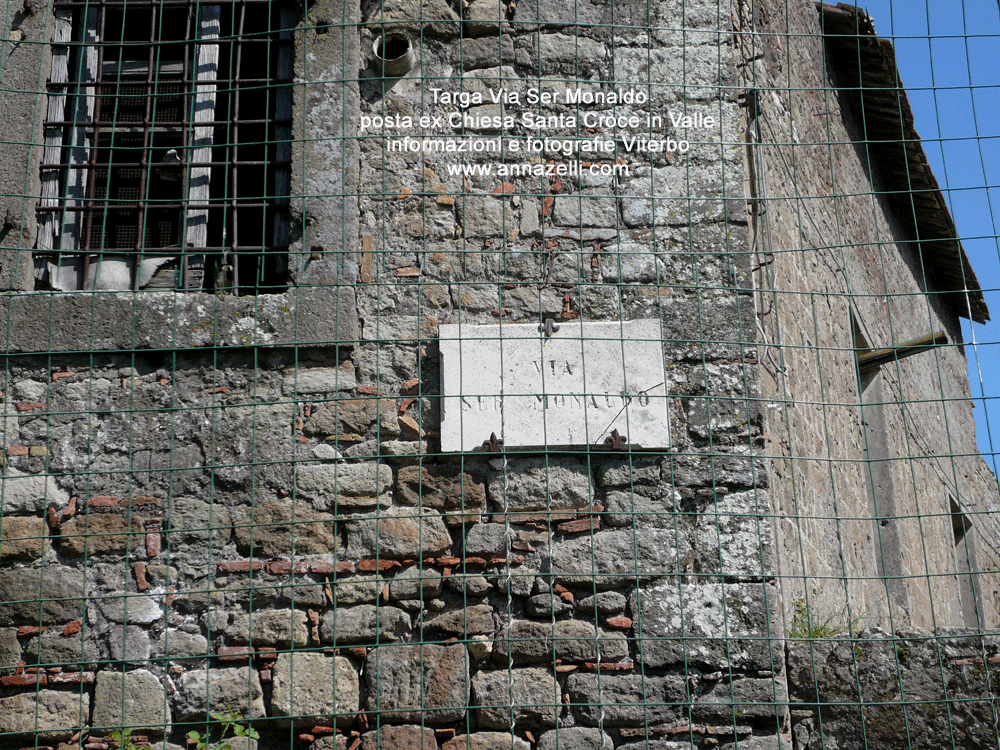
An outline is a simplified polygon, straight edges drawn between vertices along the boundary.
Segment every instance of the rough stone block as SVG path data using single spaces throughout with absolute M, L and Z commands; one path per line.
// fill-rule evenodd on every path
M 427 631 L 439 631 L 451 636 L 466 638 L 471 635 L 492 635 L 494 628 L 493 608 L 487 604 L 477 604 L 464 609 L 443 614 L 427 621 L 424 626 Z
M 191 660 L 206 658 L 209 651 L 208 640 L 199 633 L 191 633 L 181 630 L 172 628 L 163 632 L 153 645 L 153 656 L 166 658 L 172 660 L 179 661 L 186 665 L 190 665 Z
M 599 642 L 597 630 L 593 624 L 577 620 L 562 620 L 552 623 L 525 621 L 516 621 L 497 638 L 496 646 L 498 653 L 505 659 L 511 651 L 515 664 L 550 662 L 555 658 L 567 663 L 597 661 L 598 649 L 602 661 L 609 662 L 621 659 L 628 655 L 628 643 L 623 633 L 601 631 Z
M 618 222 L 618 199 L 613 195 L 608 194 L 611 188 L 591 188 L 582 190 L 579 194 L 557 196 L 554 207 L 554 222 L 557 226 L 574 227 L 594 227 L 615 226 Z
M 491 37 L 463 40 L 461 51 L 461 64 L 465 70 L 471 70 L 498 66 L 505 63 L 509 64 L 513 62 L 515 57 L 513 42 L 509 35 L 505 34 L 497 38 Z
M 319 404 L 303 427 L 303 433 L 310 437 L 351 433 L 365 434 L 378 420 L 383 437 L 400 434 L 396 425 L 394 400 L 385 399 L 363 398 L 365 399 L 345 399 Z
M 588 27 L 611 22 L 609 7 L 605 5 L 583 2 L 568 4 L 559 0 L 519 0 L 513 21 L 515 27 L 524 24 L 529 24 L 532 31 L 538 23 L 548 27 L 573 26 Z
M 441 746 L 441 750 L 529 750 L 530 746 L 526 741 L 512 734 L 508 732 L 478 732 L 466 735 L 458 735 L 447 741 Z
M 334 553 L 339 547 L 339 541 L 334 530 L 334 515 L 312 511 L 302 502 L 293 504 L 287 501 L 270 500 L 255 506 L 248 521 L 236 523 L 235 533 L 238 549 L 244 554 L 249 554 L 252 548 L 256 556 L 280 558 L 293 554 L 305 555 Z
M 699 747 L 692 743 L 688 742 L 648 738 L 641 741 L 628 743 L 619 745 L 615 750 L 699 750 Z M 740 745 L 742 749 L 742 742 Z
M 751 429 L 756 417 L 757 408 L 749 402 L 736 399 L 709 398 L 694 398 L 686 401 L 687 426 L 689 432 L 693 437 L 703 440 L 714 438 L 718 441 L 727 433 L 743 436 Z
M 440 594 L 442 587 L 442 574 L 433 568 L 424 568 L 413 566 L 403 570 L 394 577 L 390 585 L 390 598 L 395 601 L 404 600 L 416 600 L 435 597 Z
M 654 26 L 653 37 L 662 44 L 672 46 L 714 43 L 710 41 L 703 41 L 698 32 L 705 34 L 712 33 L 714 37 L 724 36 L 720 31 L 720 23 L 726 24 L 722 31 L 728 36 L 728 19 L 722 18 L 719 12 L 718 0 L 663 0 L 650 6 L 653 16 L 650 26 Z
M 158 735 L 170 733 L 171 715 L 164 699 L 164 688 L 156 677 L 148 670 L 140 669 L 126 673 L 113 672 L 105 670 L 97 673 L 94 697 L 93 728 L 109 730 L 129 726 L 133 731 Z
M 612 739 L 605 733 L 596 728 L 573 727 L 565 727 L 557 730 L 552 730 L 542 733 L 538 741 L 538 750 L 611 750 L 614 746 Z
M 689 358 L 693 360 L 739 359 L 747 343 L 755 345 L 757 334 L 749 300 L 729 297 L 716 299 L 690 298 L 685 295 L 671 295 L 662 299 L 662 321 L 663 335 L 677 358 Z M 733 470 L 719 464 L 719 456 L 713 455 L 716 465 L 715 480 L 721 484 L 728 484 L 727 480 L 720 477 L 718 473 L 721 469 L 727 473 Z M 710 466 L 705 473 L 710 479 L 713 475 Z M 684 464 L 695 461 L 689 458 Z M 678 480 L 676 486 L 685 484 Z M 753 481 L 745 483 L 753 486 Z
M 365 320 L 362 329 L 363 340 L 380 342 L 384 344 L 387 341 L 411 342 L 436 338 L 438 334 L 438 322 L 436 318 L 425 315 L 395 315 L 393 316 L 381 316 L 376 319 Z
M 686 680 L 681 676 L 603 675 L 574 673 L 567 678 L 566 689 L 569 695 L 572 709 L 580 724 L 587 726 L 597 726 L 602 720 L 605 727 L 629 726 L 646 727 L 654 723 L 672 722 L 687 716 L 688 700 Z
M 66 741 L 82 727 L 87 726 L 90 707 L 90 697 L 88 692 L 45 690 L 29 692 L 0 697 L 0 735 L 29 736 L 43 742 L 53 742 Z M 15 747 L 27 743 L 19 742 Z
M 406 612 L 395 607 L 363 604 L 353 607 L 341 607 L 332 609 L 323 616 L 321 628 L 322 642 L 340 645 L 351 644 L 373 645 L 379 642 L 392 642 L 398 640 L 410 632 L 411 628 L 410 617 Z
M 498 0 L 475 0 L 465 9 L 465 26 L 467 33 L 471 36 L 497 35 L 500 31 L 506 16 L 506 6 Z
M 4 515 L 31 513 L 42 514 L 50 505 L 61 509 L 69 500 L 69 495 L 59 488 L 52 476 L 26 474 L 11 466 L 7 466 L 0 477 L 0 492 L 2 492 L 2 510 Z
M 505 211 L 501 200 L 489 195 L 466 195 L 458 202 L 457 207 L 463 218 L 462 224 L 466 231 L 466 237 L 473 238 L 494 238 L 498 236 L 504 236 L 518 225 L 518 220 L 509 209 Z
M 64 635 L 61 627 L 51 627 L 24 644 L 23 658 L 26 662 L 43 666 L 61 667 L 65 670 L 92 670 L 100 658 L 100 652 L 92 630 L 81 631 Z M 0 653 L 2 653 L 2 635 L 0 635 Z
M 347 750 L 348 740 L 348 735 L 342 733 L 335 735 L 322 737 L 318 737 L 310 746 L 310 750 Z
M 582 599 L 577 604 L 577 608 L 582 612 L 596 612 L 603 615 L 619 615 L 624 612 L 627 604 L 627 598 L 618 592 L 612 591 L 604 591 Z
M 538 36 L 540 69 L 543 75 L 556 75 L 567 72 L 566 66 L 570 66 L 567 70 L 574 70 L 577 65 L 586 66 L 605 59 L 607 55 L 607 49 L 604 44 L 577 33 L 547 33 Z M 594 225 L 599 226 L 615 227 L 614 217 L 610 222 Z
M 765 491 L 750 491 L 726 495 L 707 508 L 698 518 L 695 547 L 698 558 L 698 570 L 702 573 L 718 573 L 730 579 L 766 578 L 774 575 L 776 570 L 770 513 L 771 509 L 769 497 Z
M 355 559 L 375 558 L 388 559 L 421 558 L 440 554 L 451 550 L 452 540 L 439 513 L 432 510 L 421 511 L 417 509 L 401 507 L 392 507 L 378 514 L 355 517 L 346 522 L 348 546 L 347 556 Z
M 336 585 L 331 584 L 336 605 L 342 607 L 375 602 L 381 595 L 388 582 L 379 575 L 359 575 L 349 579 L 337 581 Z
M 690 549 L 688 542 L 670 529 L 643 528 L 617 531 L 602 531 L 593 535 L 554 543 L 552 547 L 552 572 L 558 582 L 568 585 L 594 585 L 599 589 L 617 588 L 629 581 L 647 581 L 653 578 L 671 575 L 677 572 L 677 560 L 687 555 Z
M 486 490 L 483 481 L 473 473 L 461 471 L 460 467 L 445 465 L 424 465 L 418 466 L 405 466 L 400 468 L 397 477 L 397 501 L 403 504 L 433 509 L 441 513 L 448 526 L 477 523 L 487 507 Z
M 666 269 L 658 266 L 656 253 L 650 251 L 649 245 L 633 243 L 622 243 L 607 247 L 600 257 L 600 269 L 602 280 L 607 283 L 655 283 L 668 278 Z M 675 280 L 670 277 L 671 283 Z
M 631 595 L 629 605 L 640 650 L 639 660 L 648 667 L 661 667 L 673 664 L 696 664 L 710 669 L 771 670 L 781 662 L 782 636 L 780 620 L 772 610 L 777 593 L 767 584 L 679 584 L 675 581 L 663 581 L 638 589 Z
M 388 25 L 394 28 L 401 27 L 420 33 L 421 27 L 426 35 L 446 37 L 457 36 L 461 30 L 461 19 L 445 0 L 402 0 L 391 4 L 378 2 L 366 3 L 363 9 L 364 19 L 371 24 Z
M 552 632 L 552 640 L 555 657 L 567 663 L 596 661 L 599 655 L 602 662 L 615 662 L 628 656 L 628 643 L 624 633 L 600 631 L 591 623 L 578 620 L 563 620 L 555 623 Z
M 507 531 L 507 525 L 498 523 L 487 523 L 474 525 L 466 534 L 464 547 L 465 555 L 491 558 L 506 555 L 508 550 Z
M 454 574 L 445 580 L 448 588 L 460 595 L 476 598 L 485 596 L 490 591 L 490 582 L 483 576 Z
M 102 295 L 99 300 L 86 301 L 84 295 L 26 296 L 9 298 L 0 305 L 12 321 L 9 351 L 79 351 L 80 341 L 88 341 L 94 350 L 122 350 L 169 347 L 180 350 L 214 345 L 240 347 L 255 344 L 351 342 L 356 339 L 357 317 L 353 288 L 346 284 L 332 287 L 297 288 L 285 294 L 244 297 L 200 294 L 166 295 L 155 293 Z M 211 307 L 213 324 L 205 326 L 205 307 Z M 60 326 L 49 327 L 48 320 L 60 320 Z M 131 321 L 131 326 L 120 325 L 123 320 Z M 342 231 L 342 218 L 336 231 Z
M 359 686 L 358 675 L 346 658 L 329 656 L 319 653 L 280 654 L 273 669 L 272 714 L 277 717 L 286 725 L 293 724 L 312 727 L 317 724 L 347 726 L 353 723 L 359 707 Z
M 521 668 L 523 669 L 478 672 L 472 678 L 473 696 L 479 726 L 488 729 L 509 729 L 511 722 L 511 712 L 515 723 L 534 727 L 552 727 L 557 725 L 559 713 L 562 705 L 561 691 L 551 671 L 539 668 Z
M 282 648 L 303 648 L 307 645 L 309 633 L 306 612 L 292 609 L 264 609 L 248 614 L 238 614 L 226 629 L 227 636 L 235 644 L 251 644 L 255 646 L 270 646 Z
M 637 81 L 657 81 L 668 82 L 672 85 L 655 86 L 650 93 L 650 107 L 658 110 L 677 100 L 695 100 L 702 101 L 719 100 L 721 85 L 723 94 L 735 96 L 732 80 L 734 68 L 733 51 L 725 46 L 707 45 L 685 46 L 685 53 L 682 57 L 676 54 L 676 48 L 637 47 L 621 45 L 614 48 L 614 81 L 621 86 L 633 84 Z M 666 195 L 658 190 L 657 195 Z
M 552 658 L 551 643 L 552 623 L 525 621 L 515 621 L 501 633 L 495 644 L 495 648 L 500 657 L 507 658 L 512 656 L 515 664 L 523 664 L 551 662 Z
M 368 732 L 361 736 L 361 750 L 437 750 L 437 742 L 433 729 L 417 725 L 389 726 L 381 726 L 377 731 Z
M 176 681 L 177 691 L 170 697 L 176 719 L 180 721 L 193 721 L 203 719 L 216 713 L 232 711 L 245 719 L 261 718 L 265 716 L 263 692 L 257 671 L 248 667 L 239 668 L 195 669 L 184 673 Z
M 551 592 L 530 596 L 525 605 L 525 612 L 528 616 L 541 619 L 550 620 L 554 617 L 573 610 L 573 605 L 559 597 L 556 596 Z
M 14 569 L 0 570 L 0 600 L 5 604 L 0 609 L 0 626 L 18 626 L 28 623 L 48 625 L 53 624 L 64 624 L 83 617 L 84 608 L 82 596 L 86 588 L 82 572 L 75 569 L 59 565 L 47 565 L 40 569 Z
M 128 551 L 134 551 L 143 547 L 145 542 L 143 523 L 138 516 L 129 517 L 115 513 L 89 513 L 76 516 L 60 526 L 60 552 L 69 557 L 79 557 L 101 555 L 123 555 Z
M 112 622 L 145 625 L 149 625 L 162 619 L 164 614 L 159 601 L 154 597 L 132 594 L 126 591 L 109 592 L 102 598 L 96 600 L 95 604 L 103 617 Z
M 212 549 L 216 552 L 229 542 L 232 529 L 232 523 L 229 511 L 223 503 L 210 503 L 200 499 L 187 496 L 173 497 L 169 508 L 168 519 L 168 530 L 171 549 L 178 551 L 180 547 L 184 547 L 183 554 L 187 555 L 200 552 L 203 556 Z
M 692 721 L 729 725 L 751 721 L 765 722 L 775 726 L 780 726 L 784 723 L 788 710 L 788 696 L 785 681 L 771 678 L 734 679 L 731 683 L 718 683 L 705 694 L 697 697 L 692 708 Z
M 24 561 L 29 561 L 37 559 L 43 556 L 47 547 L 48 528 L 45 519 L 40 516 L 28 516 L 22 517 L 6 515 L 0 518 L 0 559 L 7 561 L 19 560 Z
M 639 487 L 629 491 L 610 491 L 605 498 L 602 519 L 608 526 L 615 527 L 657 528 L 672 529 L 676 526 L 676 510 L 681 500 L 681 493 L 668 486 L 659 487 Z
M 381 646 L 368 653 L 364 673 L 368 694 L 367 709 L 381 712 L 382 721 L 395 722 L 419 721 L 433 725 L 464 721 L 469 700 L 469 658 L 465 644 L 443 646 L 426 644 Z
M 735 743 L 728 743 L 720 746 L 720 750 L 792 750 L 792 743 L 781 735 L 776 735 L 772 736 L 760 736 L 748 737 Z M 827 743 L 832 745 L 832 741 Z
M 721 168 L 717 164 L 710 167 L 666 167 L 642 174 L 642 170 L 636 170 L 636 178 L 626 182 L 622 189 L 622 219 L 628 227 L 643 227 L 662 224 L 679 225 L 722 221 L 732 215 L 742 217 L 743 207 L 737 214 L 732 214 L 733 204 L 742 201 L 743 185 L 724 180 Z
M 637 485 L 646 485 L 655 486 L 661 482 L 660 459 L 631 456 L 627 458 L 612 459 L 599 463 L 596 468 L 597 482 L 600 487 L 631 487 Z
M 296 487 L 301 497 L 318 501 L 324 506 L 335 512 L 349 512 L 389 507 L 392 498 L 386 493 L 392 483 L 392 469 L 386 464 L 368 462 L 352 464 L 310 464 L 298 466 L 296 473 Z
M 573 515 L 577 509 L 590 508 L 593 504 L 593 485 L 589 469 L 585 461 L 561 460 L 557 462 L 542 457 L 510 458 L 506 473 L 506 491 L 504 472 L 496 472 L 490 477 L 489 494 L 495 510 L 500 511 L 506 509 L 514 523 L 523 516 L 550 514 L 551 518 L 567 518 Z
M 354 367 L 349 361 L 338 367 L 301 367 L 297 369 L 285 372 L 282 383 L 282 393 L 286 396 L 292 396 L 296 394 L 303 396 L 321 396 L 354 389 L 357 384 Z
M 107 635 L 110 656 L 112 660 L 126 666 L 147 665 L 151 652 L 151 643 L 148 633 L 144 628 L 132 625 L 113 627 Z
M 0 628 L 0 674 L 7 674 L 15 669 L 22 657 L 22 651 L 20 643 L 17 636 L 18 628 Z
M 202 476 L 201 468 L 204 464 L 204 457 L 200 446 L 178 442 L 163 450 L 136 450 L 132 453 L 130 464 L 133 478 L 141 485 L 157 485 L 170 488 L 179 495 L 201 490 L 199 480 Z M 218 465 L 215 470 L 218 476 L 246 475 L 248 469 L 244 466 L 231 466 L 225 467 Z M 241 437 L 250 433 L 239 431 Z

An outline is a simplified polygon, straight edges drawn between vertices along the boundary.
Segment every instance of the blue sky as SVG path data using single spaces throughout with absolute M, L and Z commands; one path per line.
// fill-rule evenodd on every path
M 1000 448 L 1000 242 L 1000 64 L 1000 11 L 997 0 L 877 0 L 860 4 L 871 15 L 878 35 L 894 40 L 898 66 L 914 112 L 916 128 L 922 138 L 929 161 L 949 203 L 959 233 L 984 292 L 993 320 L 985 325 L 964 325 L 979 448 L 993 467 Z

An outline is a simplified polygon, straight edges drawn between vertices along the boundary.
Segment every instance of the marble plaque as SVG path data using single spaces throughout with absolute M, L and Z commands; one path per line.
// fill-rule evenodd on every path
M 649 319 L 620 322 L 565 322 L 548 338 L 536 324 L 476 325 L 455 324 L 439 326 L 443 396 L 441 434 L 443 452 L 474 450 L 495 432 L 507 448 L 600 445 L 616 428 L 632 447 L 669 448 L 670 440 L 660 321 Z

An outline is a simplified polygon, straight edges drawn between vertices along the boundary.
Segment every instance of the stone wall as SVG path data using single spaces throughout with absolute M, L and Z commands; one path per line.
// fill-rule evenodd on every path
M 997 480 L 978 454 L 961 329 L 955 312 L 935 290 L 906 222 L 891 208 L 878 172 L 862 144 L 846 92 L 838 90 L 821 34 L 819 14 L 812 3 L 755 3 L 753 18 L 745 7 L 741 23 L 757 32 L 743 37 L 746 60 L 760 56 L 744 70 L 743 85 L 755 91 L 752 157 L 757 211 L 754 238 L 756 305 L 766 338 L 762 350 L 762 382 L 767 414 L 766 442 L 773 482 L 783 604 L 787 622 L 797 601 L 806 600 L 817 617 L 879 625 L 888 630 L 913 625 L 929 628 L 964 625 L 995 629 L 1000 621 L 997 557 Z M 869 348 L 892 346 L 942 330 L 952 345 L 882 366 L 862 397 L 855 357 L 855 325 Z M 963 608 L 957 558 L 969 543 L 979 575 L 976 608 Z M 960 543 L 956 542 L 950 498 L 958 504 L 972 529 Z
M 988 748 L 997 745 L 996 697 L 1000 687 L 997 670 L 1000 662 L 995 636 L 984 637 L 967 629 L 939 629 L 936 633 L 912 627 L 893 636 L 874 629 L 830 640 L 788 641 L 787 658 L 792 734 L 797 750 L 834 747 L 843 750 L 876 746 L 888 749 L 950 747 Z
M 818 44 L 811 3 L 756 4 L 764 57 L 753 67 L 740 9 L 712 0 L 578 3 L 416 2 L 310 5 L 298 29 L 290 292 L 258 298 L 163 293 L 10 297 L 3 397 L 0 529 L 0 746 L 98 750 L 111 730 L 127 726 L 161 748 L 175 750 L 214 713 L 234 711 L 261 734 L 258 749 L 374 750 L 392 743 L 408 749 L 655 750 L 811 748 L 821 732 L 815 687 L 834 683 L 801 664 L 834 664 L 851 645 L 783 641 L 800 596 L 815 616 L 882 617 L 861 462 L 849 321 L 842 253 L 800 251 L 807 227 L 864 229 L 856 192 L 835 201 L 818 188 L 831 152 L 807 106 L 830 99 Z M 441 452 L 441 324 L 543 323 L 660 320 L 670 450 L 647 451 L 627 442 L 515 452 L 494 441 L 465 454 Z M 963 500 L 987 480 L 977 458 L 951 458 L 974 444 L 959 402 L 939 399 L 965 393 L 960 351 L 948 348 L 884 377 L 884 394 L 920 394 L 886 418 L 891 434 L 909 441 L 893 481 L 901 498 L 950 476 Z M 579 157 L 389 151 L 392 136 L 443 136 L 441 131 L 361 129 L 362 117 L 446 118 L 456 110 L 432 88 L 485 96 L 499 86 L 521 93 L 521 103 L 471 105 L 461 111 L 484 118 L 530 111 L 557 118 L 544 129 L 483 126 L 459 137 L 609 139 L 615 149 Z M 927 552 L 908 573 L 930 590 L 908 592 L 914 622 L 932 598 L 943 622 L 961 614 L 948 571 L 936 534 L 950 539 L 950 515 L 922 504 L 900 515 L 898 538 Z M 918 297 L 859 297 L 853 303 L 873 344 L 915 336 L 938 324 L 956 336 L 954 320 Z M 690 150 L 636 152 L 610 127 L 587 129 L 564 119 L 586 111 L 663 117 L 653 136 L 690 141 Z M 750 165 L 765 164 L 767 181 L 744 168 L 746 123 L 738 104 L 741 74 L 777 82 L 756 126 L 779 148 L 750 149 Z M 376 40 L 386 27 L 407 32 L 416 55 L 408 75 L 386 80 L 374 68 Z M 645 104 L 527 106 L 527 91 L 558 92 L 568 87 L 591 93 L 641 90 Z M 589 171 L 515 176 L 449 173 L 452 165 L 587 163 Z M 887 288 L 913 289 L 906 247 L 885 245 Z M 767 185 L 770 246 L 747 218 L 747 186 Z M 31 157 L 16 172 L 0 172 L 4 198 L 23 193 Z M 822 742 L 860 736 L 846 707 Z M 1 69 L 19 71 L 40 65 L 38 45 Z M 823 199 L 784 200 L 798 180 Z M 856 152 L 833 159 L 859 181 Z M 953 449 L 925 449 L 941 433 L 954 436 Z M 922 431 L 939 416 L 947 431 Z
M 261 733 L 260 748 L 373 749 L 390 743 L 423 748 L 635 748 L 651 737 L 666 750 L 710 746 L 776 748 L 787 710 L 765 466 L 753 321 L 731 14 L 713 2 L 565 4 L 476 0 L 470 4 L 312 5 L 298 33 L 295 178 L 303 193 L 293 201 L 292 291 L 255 299 L 161 294 L 18 298 L 5 378 L 0 637 L 0 733 L 5 747 L 81 742 L 88 750 L 121 725 L 171 749 L 215 712 L 234 710 Z M 645 452 L 637 446 L 563 446 L 536 453 L 481 449 L 463 454 L 441 454 L 439 324 L 541 321 L 659 319 L 664 343 L 663 376 L 670 398 L 669 451 Z M 611 175 L 449 176 L 455 155 L 390 153 L 383 132 L 361 132 L 363 115 L 447 116 L 454 106 L 435 101 L 430 88 L 444 83 L 457 90 L 640 90 L 649 101 L 626 112 L 663 118 L 654 135 L 691 141 L 690 151 L 630 152 L 612 128 L 587 133 L 563 120 L 540 135 L 608 138 L 618 146 L 588 158 Z M 402 79 L 382 79 L 372 68 L 373 47 L 385 24 L 410 33 L 417 65 Z M 704 128 L 671 123 L 668 112 L 713 120 Z M 616 109 L 558 105 L 547 116 Z M 541 154 L 536 163 L 584 160 Z M 517 125 L 508 136 L 538 136 Z

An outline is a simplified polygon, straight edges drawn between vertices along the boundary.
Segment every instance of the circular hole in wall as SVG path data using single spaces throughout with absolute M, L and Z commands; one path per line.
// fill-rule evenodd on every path
M 400 32 L 390 32 L 377 39 L 374 46 L 376 68 L 386 76 L 392 76 L 396 77 L 404 75 L 413 67 L 414 53 L 409 37 L 405 34 Z

